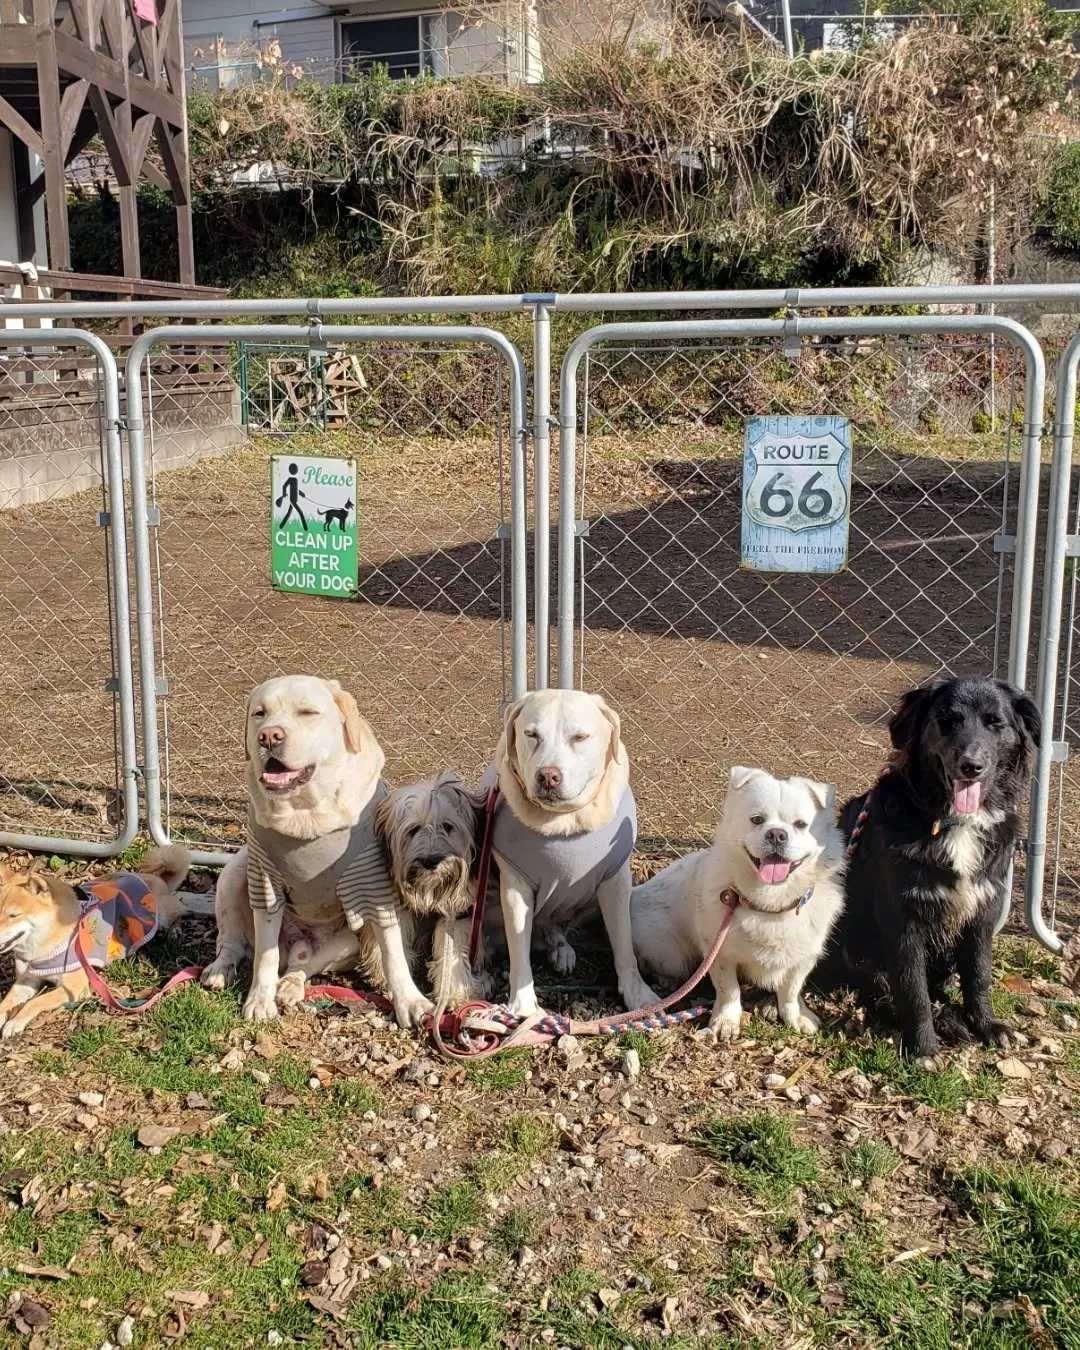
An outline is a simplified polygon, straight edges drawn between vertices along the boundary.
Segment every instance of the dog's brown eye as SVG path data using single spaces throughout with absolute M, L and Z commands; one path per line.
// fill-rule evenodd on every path
M 750 818 L 750 823 L 755 826 L 762 826 L 765 822 L 765 817 L 761 815 L 755 815 Z
M 251 715 L 253 719 L 257 719 L 262 718 L 265 714 L 265 710 L 261 707 L 253 711 Z
M 314 717 L 319 716 L 319 711 L 315 709 L 300 709 L 297 716 L 304 717 Z
M 579 744 L 585 742 L 590 738 L 588 733 L 581 732 L 570 735 L 569 739 L 571 744 Z
M 539 733 L 534 730 L 528 729 L 524 731 L 525 737 L 531 740 L 539 740 Z
M 802 820 L 796 820 L 794 823 L 794 827 L 798 830 L 805 830 L 807 827 L 807 822 Z

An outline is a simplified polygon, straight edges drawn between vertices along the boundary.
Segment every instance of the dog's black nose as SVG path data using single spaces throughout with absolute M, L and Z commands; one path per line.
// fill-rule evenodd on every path
M 281 726 L 263 726 L 258 733 L 258 743 L 265 748 L 273 748 L 278 746 L 285 740 L 285 733 Z
M 765 842 L 772 850 L 777 851 L 786 845 L 789 837 L 787 830 L 782 828 L 771 828 L 765 831 Z
M 562 782 L 562 772 L 556 767 L 550 766 L 538 769 L 536 773 L 536 781 L 541 790 L 550 791 L 559 787 Z
M 984 773 L 986 766 L 986 761 L 975 755 L 968 754 L 961 759 L 959 767 L 961 775 L 966 779 L 977 779 Z
M 422 868 L 426 870 L 434 870 L 443 860 L 446 855 L 442 854 L 434 855 L 428 855 L 420 859 L 419 863 Z

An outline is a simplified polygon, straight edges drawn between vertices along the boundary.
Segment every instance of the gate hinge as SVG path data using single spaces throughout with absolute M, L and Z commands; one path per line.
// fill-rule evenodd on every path
M 1014 554 L 1016 551 L 1016 538 L 1012 535 L 996 535 L 993 542 L 994 552 L 997 554 Z
M 1080 557 L 1080 535 L 1067 535 L 1065 542 L 1065 558 Z
M 1051 743 L 1051 763 L 1064 763 L 1068 761 L 1070 753 L 1070 746 L 1068 742 L 1064 741 L 1055 741 Z
M 574 531 L 576 538 L 587 538 L 590 536 L 591 522 L 586 519 L 575 520 Z
M 155 678 L 154 692 L 157 697 L 164 697 L 168 695 L 169 691 L 168 677 L 161 676 Z
M 111 513 L 106 510 L 99 510 L 96 514 L 96 522 L 99 528 L 108 528 L 111 524 Z

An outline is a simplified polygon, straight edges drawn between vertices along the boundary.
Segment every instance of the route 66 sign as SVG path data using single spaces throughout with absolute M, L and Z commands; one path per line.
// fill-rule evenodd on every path
M 749 418 L 746 428 L 743 475 L 742 516 L 742 566 L 753 570 L 779 572 L 828 573 L 842 572 L 847 563 L 850 503 L 851 433 L 849 420 L 839 417 L 770 418 Z

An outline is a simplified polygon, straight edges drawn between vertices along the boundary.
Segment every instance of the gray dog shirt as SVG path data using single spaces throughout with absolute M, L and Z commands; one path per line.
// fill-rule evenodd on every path
M 600 884 L 616 875 L 630 858 L 636 837 L 636 810 L 633 794 L 628 785 L 610 822 L 592 831 L 568 836 L 549 836 L 530 829 L 516 818 L 503 798 L 497 806 L 493 831 L 493 850 L 497 858 L 523 875 L 536 891 L 536 911 L 571 912 L 579 909 L 593 899 Z
M 349 927 L 355 932 L 367 921 L 383 926 L 397 922 L 395 897 L 385 850 L 375 831 L 376 809 L 388 792 L 382 780 L 355 824 L 308 841 L 285 835 L 248 819 L 248 893 L 253 909 L 277 911 L 286 901 L 309 912 L 316 910 L 329 911 L 336 901 L 343 907 Z

